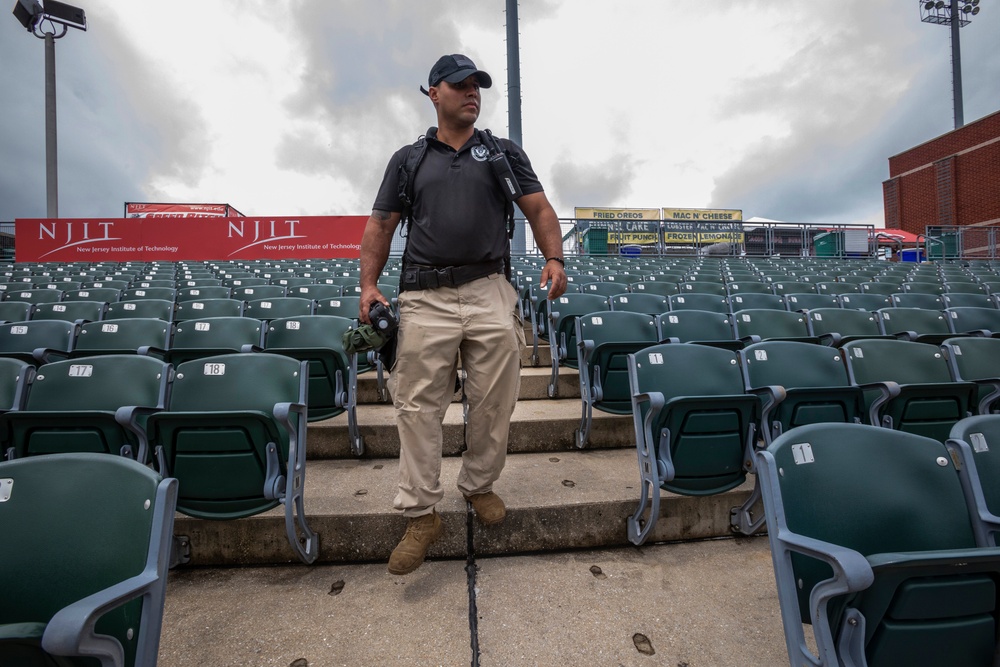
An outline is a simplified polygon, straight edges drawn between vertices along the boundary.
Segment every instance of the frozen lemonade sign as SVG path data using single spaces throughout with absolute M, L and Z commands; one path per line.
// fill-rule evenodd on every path
M 664 243 L 673 244 L 700 245 L 718 243 L 744 243 L 744 235 L 742 223 L 742 210 L 728 209 L 689 209 L 663 208 L 662 213 L 664 232 Z

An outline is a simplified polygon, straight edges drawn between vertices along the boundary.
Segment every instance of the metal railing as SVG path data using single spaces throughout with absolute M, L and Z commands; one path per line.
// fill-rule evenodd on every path
M 637 220 L 624 222 L 601 220 L 560 218 L 564 253 L 572 255 L 733 256 L 849 257 L 870 258 L 878 254 L 874 225 L 819 225 L 803 223 L 767 222 L 742 223 L 684 222 L 672 220 Z M 535 256 L 539 251 L 528 228 L 526 232 L 526 254 Z M 526 224 L 525 220 L 518 220 L 516 224 Z

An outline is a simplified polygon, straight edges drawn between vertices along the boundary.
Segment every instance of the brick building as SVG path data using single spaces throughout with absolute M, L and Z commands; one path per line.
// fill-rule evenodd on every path
M 985 117 L 889 158 L 889 179 L 883 182 L 885 226 L 923 235 L 927 227 L 952 226 L 977 226 L 1000 225 L 1000 111 Z

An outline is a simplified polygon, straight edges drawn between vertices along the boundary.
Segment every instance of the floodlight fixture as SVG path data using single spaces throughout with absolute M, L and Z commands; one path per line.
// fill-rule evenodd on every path
M 949 26 L 951 30 L 954 119 L 956 130 L 964 125 L 962 94 L 960 47 L 959 28 L 965 27 L 971 22 L 971 18 L 979 13 L 980 9 L 979 4 L 980 0 L 950 0 L 950 4 L 946 4 L 943 0 L 918 0 L 921 14 L 921 18 L 923 22 Z
M 14 8 L 13 13 L 20 23 L 31 33 L 34 29 L 35 24 L 43 12 L 41 5 L 37 0 L 19 0 Z
M 44 20 L 85 31 L 87 28 L 85 11 L 83 9 L 60 2 L 56 0 L 45 0 L 43 7 L 44 15 Z

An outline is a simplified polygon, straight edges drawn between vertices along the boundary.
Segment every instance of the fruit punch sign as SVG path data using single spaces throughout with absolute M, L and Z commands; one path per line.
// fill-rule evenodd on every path
M 15 221 L 16 261 L 144 261 L 265 259 L 357 258 L 367 216 L 299 216 L 301 217 L 223 218 L 20 219 Z

